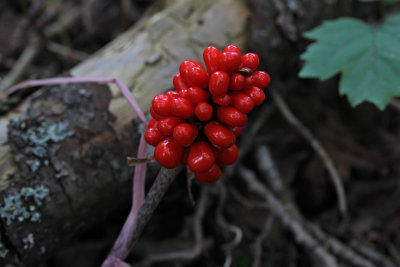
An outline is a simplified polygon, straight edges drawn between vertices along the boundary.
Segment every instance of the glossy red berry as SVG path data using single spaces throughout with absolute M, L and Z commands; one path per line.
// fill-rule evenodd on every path
M 159 120 L 163 118 L 164 117 L 160 115 L 155 112 L 152 106 L 150 108 L 150 113 L 153 118 L 157 120 Z
M 217 164 L 214 164 L 210 169 L 205 172 L 199 173 L 195 173 L 195 177 L 199 182 L 206 183 L 215 182 L 220 178 L 222 173 L 221 170 Z
M 196 125 L 195 124 L 185 123 L 181 123 L 174 128 L 173 133 L 173 138 L 176 143 L 185 147 L 190 146 L 198 136 L 198 129 Z
M 219 147 L 228 147 L 232 146 L 235 142 L 236 138 L 233 132 L 228 128 L 216 121 L 212 121 L 208 123 L 207 123 L 205 127 L 204 128 L 204 133 L 210 142 L 215 145 Z
M 158 123 L 158 129 L 162 134 L 167 136 L 172 135 L 174 128 L 179 124 L 183 123 L 184 120 L 182 118 L 176 117 L 168 117 L 161 119 Z
M 231 126 L 229 127 L 232 132 L 234 133 L 235 137 L 239 137 L 242 133 L 242 127 L 236 126 L 233 127 Z
M 154 112 L 161 116 L 169 116 L 171 113 L 171 97 L 167 95 L 161 94 L 155 96 L 152 102 L 152 105 Z
M 217 116 L 218 120 L 228 125 L 233 126 L 244 126 L 247 122 L 247 117 L 246 115 L 235 108 L 231 106 L 226 106 L 228 107 L 219 107 L 217 110 Z
M 148 129 L 152 128 L 156 128 L 158 125 L 158 120 L 157 120 L 153 118 L 151 118 L 148 124 Z
M 218 56 L 220 53 L 220 52 L 217 48 L 213 46 L 210 46 L 206 48 L 203 53 L 203 59 L 208 73 L 211 74 L 216 71 L 218 70 Z
M 245 85 L 245 78 L 242 74 L 238 73 L 233 73 L 235 74 L 232 74 L 230 81 L 229 89 L 231 90 L 238 91 L 243 89 Z
M 159 128 L 150 128 L 146 130 L 144 137 L 147 143 L 153 146 L 155 146 L 159 144 L 160 142 L 164 140 L 166 136 L 161 133 L 158 129 Z
M 223 94 L 225 95 L 218 96 L 214 96 L 213 98 L 213 102 L 221 106 L 227 106 L 229 105 L 231 101 L 231 97 L 227 94 Z
M 253 86 L 244 90 L 243 91 L 243 92 L 252 98 L 256 106 L 262 104 L 265 99 L 265 93 L 259 88 L 255 86 Z
M 218 96 L 226 94 L 228 90 L 230 80 L 229 79 L 229 75 L 227 72 L 221 71 L 217 71 L 213 73 L 212 74 L 209 81 L 209 89 L 210 93 L 214 96 Z
M 250 70 L 255 71 L 257 68 L 259 64 L 259 58 L 257 54 L 251 53 L 246 53 L 242 58 L 242 67 L 246 67 L 252 69 Z
M 177 167 L 181 161 L 184 149 L 183 146 L 179 145 L 174 141 L 172 137 L 168 137 L 158 144 L 155 149 L 154 154 L 155 159 L 163 166 L 166 168 L 171 169 Z
M 187 119 L 194 117 L 194 107 L 193 103 L 188 100 L 188 99 L 180 97 L 179 97 L 172 100 L 171 109 L 171 114 L 174 116 Z
M 180 91 L 183 89 L 187 89 L 188 87 L 186 83 L 180 73 L 179 73 L 175 75 L 173 79 L 173 83 L 174 87 L 178 93 Z
M 262 89 L 268 86 L 270 82 L 270 77 L 266 72 L 262 71 L 256 71 L 251 75 L 253 78 L 253 85 L 258 87 Z
M 179 97 L 179 93 L 177 91 L 169 90 L 171 91 L 167 91 L 166 94 L 167 95 L 171 97 L 172 99 L 178 97 Z
M 194 104 L 197 104 L 203 102 L 208 102 L 210 97 L 209 92 L 199 87 L 190 87 L 188 90 L 187 94 L 187 98 Z
M 188 86 L 198 86 L 202 88 L 206 88 L 208 85 L 209 76 L 202 66 L 197 62 L 190 60 L 186 60 L 181 63 L 179 70 L 185 82 Z
M 247 113 L 253 109 L 255 104 L 253 99 L 251 97 L 244 93 L 240 92 L 234 92 L 230 94 L 231 100 L 231 105 L 240 111 L 240 112 Z
M 217 153 L 216 162 L 219 166 L 221 166 L 231 165 L 237 160 L 239 151 L 238 150 L 237 146 L 234 144 L 233 145 Z
M 196 105 L 195 112 L 196 117 L 201 121 L 207 121 L 211 119 L 213 114 L 213 107 L 209 104 L 205 102 L 203 102 Z
M 238 70 L 238 69 L 241 64 L 241 57 L 239 53 L 233 52 L 222 52 L 218 57 L 218 69 L 229 73 L 232 73 Z
M 204 141 L 198 141 L 191 145 L 188 156 L 187 163 L 191 171 L 192 171 L 196 173 L 201 172 L 205 172 L 211 168 L 214 163 L 215 159 L 215 155 L 211 147 L 208 142 Z
M 224 52 L 234 52 L 239 54 L 240 56 L 241 52 L 240 50 L 236 45 L 230 44 L 232 45 L 228 45 L 223 51 Z
M 186 89 L 182 89 L 180 92 L 179 90 L 178 97 L 187 98 L 188 98 L 188 88 L 184 88 Z

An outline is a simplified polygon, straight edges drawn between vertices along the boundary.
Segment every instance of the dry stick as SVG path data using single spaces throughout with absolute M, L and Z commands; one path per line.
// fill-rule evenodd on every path
M 208 187 L 203 187 L 197 207 L 193 220 L 194 246 L 186 250 L 180 251 L 176 251 L 151 255 L 147 256 L 147 258 L 142 262 L 137 265 L 141 266 L 145 266 L 150 265 L 155 263 L 172 261 L 177 260 L 190 260 L 194 259 L 200 255 L 203 249 L 204 245 L 202 223 L 209 200 L 208 191 Z
M 0 92 L 5 90 L 19 80 L 27 68 L 35 58 L 38 52 L 40 51 L 41 45 L 40 41 L 36 39 L 32 39 L 19 58 L 11 70 L 3 79 L 0 83 Z M 66 19 L 64 23 L 65 28 L 68 28 L 73 25 L 77 21 L 80 16 L 81 11 L 73 9 L 73 12 L 68 13 Z M 45 32 L 47 37 L 50 38 L 57 34 L 59 26 L 56 22 L 55 24 L 50 26 Z M 1 95 L 0 99 L 2 99 Z
M 342 215 L 346 216 L 347 212 L 347 204 L 345 192 L 341 179 L 334 165 L 332 160 L 326 151 L 322 146 L 318 140 L 313 136 L 311 132 L 291 111 L 288 106 L 278 92 L 271 88 L 271 94 L 277 106 L 282 114 L 289 123 L 297 129 L 310 144 L 314 150 L 321 158 L 330 175 L 332 181 L 334 185 L 338 200 L 339 209 Z
M 150 218 L 161 200 L 171 184 L 182 169 L 182 165 L 174 169 L 168 169 L 162 168 L 146 197 L 144 202 L 136 213 L 131 212 L 128 217 L 124 226 L 118 238 L 102 266 L 104 267 L 119 266 L 114 264 L 122 262 L 118 259 L 124 259 L 127 257 L 137 241 Z M 133 224 L 127 223 L 133 221 Z
M 242 230 L 237 226 L 232 224 L 227 223 L 222 214 L 223 212 L 223 208 L 225 204 L 226 200 L 226 190 L 225 186 L 221 183 L 217 183 L 218 192 L 219 200 L 218 205 L 216 210 L 217 222 L 221 227 L 224 231 L 224 229 L 228 229 L 230 232 L 234 233 L 234 239 L 229 243 L 224 245 L 223 248 L 225 251 L 226 256 L 225 261 L 223 267 L 228 267 L 231 265 L 232 261 L 232 252 L 235 247 L 240 244 L 241 240 L 242 240 L 243 234 Z
M 312 252 L 318 258 L 321 263 L 321 266 L 330 267 L 337 267 L 339 266 L 335 258 L 322 246 L 319 243 L 304 227 L 301 223 L 288 212 L 287 207 L 276 198 L 269 189 L 264 186 L 256 177 L 252 171 L 240 165 L 239 170 L 239 174 L 242 180 L 249 186 L 249 190 L 263 198 L 269 204 L 271 213 L 278 219 L 280 220 L 283 225 L 290 229 L 298 243 L 302 244 Z
M 260 157 L 258 164 L 259 170 L 263 173 L 266 178 L 268 183 L 272 185 L 279 185 L 276 191 L 279 195 L 285 194 L 282 198 L 287 209 L 295 219 L 299 221 L 303 226 L 306 229 L 312 234 L 319 243 L 323 244 L 338 257 L 342 258 L 356 266 L 374 266 L 372 262 L 369 261 L 341 242 L 322 231 L 318 226 L 308 222 L 303 218 L 290 197 L 288 197 L 287 190 L 281 180 L 279 173 L 276 168 L 275 164 L 270 155 L 267 147 L 264 146 L 259 148 L 257 152 Z M 384 255 L 380 255 L 382 260 L 378 263 L 385 263 L 384 267 L 394 267 L 394 265 L 390 265 L 390 261 Z M 270 180 L 272 179 L 281 181 L 277 183 Z M 264 166 L 267 162 L 268 167 Z M 373 261 L 375 259 L 369 258 Z
M 36 55 L 39 51 L 41 46 L 39 41 L 35 39 L 35 40 L 32 41 L 28 43 L 28 45 L 24 50 L 12 69 L 1 81 L 0 86 L 0 92 L 3 91 L 9 87 L 13 84 L 22 76 L 26 69 L 31 63 L 34 59 Z
M 400 111 L 400 100 L 396 99 L 391 99 L 389 103 L 389 106 L 397 110 L 398 111 Z
M 262 243 L 269 233 L 273 224 L 274 218 L 275 217 L 269 216 L 267 219 L 261 232 L 258 236 L 253 244 L 253 251 L 254 249 L 253 256 L 253 260 L 252 267 L 259 267 L 261 262 L 262 250 Z

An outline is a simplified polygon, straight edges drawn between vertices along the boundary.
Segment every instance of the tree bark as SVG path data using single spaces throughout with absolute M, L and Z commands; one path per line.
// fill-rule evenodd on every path
M 111 91 L 105 85 L 84 84 L 44 87 L 0 120 L 0 214 L 1 222 L 0 245 L 0 265 L 35 266 L 52 254 L 65 240 L 111 215 L 120 206 L 130 200 L 132 170 L 126 166 L 126 156 L 134 156 L 141 131 L 140 123 L 118 91 L 111 86 Z M 171 0 L 158 2 L 138 23 L 89 59 L 71 70 L 70 75 L 77 77 L 105 77 L 119 78 L 130 88 L 134 88 L 133 93 L 143 109 L 147 111 L 153 96 L 172 88 L 172 76 L 178 72 L 180 61 L 187 59 L 201 60 L 203 47 L 210 45 L 221 47 L 233 42 L 244 48 L 246 37 L 245 27 L 248 14 L 246 6 L 240 0 L 202 1 Z

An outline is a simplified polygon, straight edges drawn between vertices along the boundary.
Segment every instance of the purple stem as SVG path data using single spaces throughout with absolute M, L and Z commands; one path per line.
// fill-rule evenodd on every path
M 141 136 L 137 153 L 137 157 L 145 157 L 147 154 L 148 147 L 144 139 L 144 132 L 146 131 L 148 123 L 146 117 L 132 94 L 125 84 L 121 80 L 113 78 L 106 78 L 86 77 L 82 78 L 70 77 L 60 77 L 56 78 L 42 79 L 34 80 L 30 80 L 17 84 L 10 88 L 4 93 L 0 95 L 0 100 L 19 90 L 25 88 L 37 86 L 44 86 L 60 84 L 83 83 L 116 84 L 120 91 L 128 102 L 132 109 L 136 113 L 143 124 L 143 132 Z M 122 261 L 130 252 L 129 244 L 135 225 L 135 220 L 137 212 L 143 203 L 145 195 L 145 186 L 146 163 L 136 165 L 134 175 L 133 189 L 132 208 L 114 245 L 102 266 L 130 266 Z

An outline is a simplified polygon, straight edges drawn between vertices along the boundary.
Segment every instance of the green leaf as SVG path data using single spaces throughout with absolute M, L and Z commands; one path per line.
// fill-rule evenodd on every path
M 342 72 L 339 87 L 340 94 L 347 94 L 350 103 L 355 106 L 364 101 L 369 101 L 375 104 L 381 109 L 385 108 L 392 96 L 400 96 L 400 16 L 395 16 L 386 20 L 379 28 L 375 29 L 360 20 L 349 18 L 342 18 L 325 22 L 320 26 L 304 34 L 306 38 L 315 40 L 300 57 L 306 61 L 298 76 L 304 78 L 317 78 L 324 80 Z

